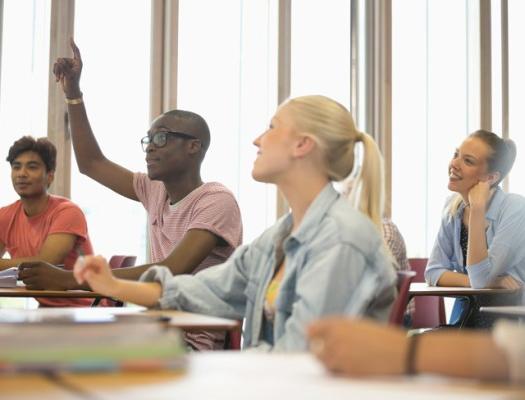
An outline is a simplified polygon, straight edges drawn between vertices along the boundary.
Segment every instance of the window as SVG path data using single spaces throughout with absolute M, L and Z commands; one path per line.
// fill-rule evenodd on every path
M 150 3 L 145 1 L 134 1 L 116 0 L 105 3 L 102 9 L 99 3 L 86 0 L 75 0 L 75 39 L 82 54 L 84 65 L 81 81 L 81 86 L 92 128 L 103 152 L 111 160 L 133 171 L 145 171 L 145 157 L 140 145 L 140 140 L 146 133 L 149 127 L 150 16 Z M 146 256 L 146 221 L 144 209 L 140 203 L 131 201 L 116 194 L 91 179 L 80 174 L 73 159 L 72 164 L 72 199 L 81 206 L 87 217 L 90 235 L 96 253 L 109 257 L 115 253 L 137 255 L 137 263 L 144 263 Z
M 14 0 L 4 1 L 3 20 L 0 95 L 0 130 L 4 146 L 0 166 L 0 185 L 3 189 L 2 206 L 18 199 L 18 197 L 12 188 L 10 176 L 10 166 L 5 160 L 8 149 L 14 141 L 25 135 L 31 135 L 35 137 L 47 136 L 47 118 L 49 59 L 50 15 L 50 1 L 21 2 Z
M 524 152 L 525 146 L 525 119 L 523 116 L 523 104 L 525 104 L 525 78 L 523 74 L 525 70 L 525 58 L 523 55 L 523 46 L 521 41 L 525 34 L 525 27 L 522 20 L 525 16 L 525 2 L 517 0 L 509 0 L 508 5 L 509 71 L 509 135 L 511 139 L 515 141 L 518 150 L 516 160 L 509 179 L 509 190 L 513 192 L 525 195 L 525 156 Z
M 408 255 L 412 257 L 428 257 L 438 231 L 445 199 L 451 194 L 447 189 L 448 176 L 447 167 L 454 150 L 470 131 L 477 129 L 479 96 L 474 89 L 479 67 L 476 56 L 477 36 L 473 34 L 477 11 L 469 7 L 472 3 L 453 0 L 431 0 L 424 2 L 416 0 L 394 0 L 392 5 L 392 215 L 406 240 Z
M 218 2 L 214 0 L 180 0 L 179 5 L 179 40 L 178 89 L 177 102 L 178 108 L 197 112 L 205 118 L 211 130 L 211 145 L 203 164 L 202 173 L 204 181 L 217 181 L 226 185 L 236 195 L 242 214 L 244 233 L 244 242 L 249 242 L 275 221 L 275 190 L 273 186 L 255 182 L 251 177 L 251 167 L 256 155 L 256 149 L 251 142 L 265 130 L 276 108 L 276 85 L 277 1 L 262 2 L 240 1 Z
M 350 100 L 350 2 L 346 0 L 333 0 L 328 2 L 319 0 L 292 1 L 291 40 L 291 97 L 303 95 L 320 94 L 330 97 L 349 108 Z
M 15 201 L 19 198 L 12 187 L 10 173 L 10 166 L 5 160 L 9 148 L 14 141 L 25 135 L 40 137 L 47 136 L 47 119 L 50 25 L 50 1 L 21 2 L 16 0 L 8 0 L 4 2 L 2 27 L 0 97 L 0 128 L 2 140 L 4 144 L 0 165 L 0 184 L 2 188 L 2 207 Z M 35 299 L 5 299 L 0 299 L 0 307 L 37 307 Z

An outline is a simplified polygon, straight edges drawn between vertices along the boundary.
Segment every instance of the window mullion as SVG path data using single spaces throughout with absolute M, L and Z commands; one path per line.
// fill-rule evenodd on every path
M 57 148 L 57 167 L 53 184 L 50 189 L 51 193 L 69 197 L 71 193 L 71 140 L 68 128 L 67 113 L 67 109 L 64 99 L 64 95 L 60 84 L 56 83 L 52 72 L 54 63 L 57 58 L 66 56 L 71 54 L 69 38 L 73 37 L 74 29 L 74 10 L 75 4 L 74 0 L 52 0 L 51 9 L 49 67 L 48 118 L 48 133 L 47 135 Z

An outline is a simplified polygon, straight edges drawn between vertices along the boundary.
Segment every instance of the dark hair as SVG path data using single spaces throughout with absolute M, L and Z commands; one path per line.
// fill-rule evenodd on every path
M 478 138 L 484 142 L 492 151 L 487 160 L 489 172 L 494 172 L 496 171 L 500 173 L 500 179 L 493 185 L 495 186 L 499 184 L 506 176 L 510 172 L 516 157 L 516 144 L 510 139 L 503 139 L 494 133 L 486 130 L 479 130 L 469 135 L 472 137 Z
M 193 133 L 197 135 L 201 142 L 204 152 L 209 148 L 210 142 L 210 132 L 209 127 L 206 121 L 203 117 L 196 113 L 189 111 L 176 109 L 176 110 L 167 111 L 163 115 L 172 117 L 187 121 L 194 130 Z
M 37 153 L 41 158 L 45 165 L 47 172 L 55 171 L 56 167 L 56 157 L 57 153 L 56 148 L 53 143 L 44 137 L 36 139 L 31 136 L 25 136 L 14 142 L 14 143 L 10 148 L 6 160 L 12 165 L 16 158 L 22 153 L 29 151 Z

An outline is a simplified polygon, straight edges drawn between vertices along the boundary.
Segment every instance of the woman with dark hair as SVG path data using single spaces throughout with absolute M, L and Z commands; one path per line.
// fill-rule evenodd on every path
M 515 143 L 508 139 L 502 139 L 492 132 L 479 130 L 467 137 L 456 151 L 449 165 L 449 179 L 448 188 L 457 194 L 450 199 L 424 275 L 428 283 L 434 286 L 461 286 L 477 288 L 520 288 L 525 280 L 525 198 L 516 194 L 504 193 L 498 186 L 512 168 L 516 155 Z M 467 317 L 466 299 L 458 299 L 455 304 L 450 323 L 456 323 L 469 317 L 468 325 L 491 325 L 480 320 L 478 313 Z M 518 299 L 498 298 L 491 296 L 497 302 L 519 301 Z M 489 299 L 479 295 L 478 300 L 481 304 L 486 304 Z

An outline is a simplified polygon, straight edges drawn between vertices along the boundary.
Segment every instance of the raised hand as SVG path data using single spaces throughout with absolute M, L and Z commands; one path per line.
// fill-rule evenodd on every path
M 79 84 L 82 68 L 82 61 L 80 52 L 73 39 L 71 37 L 70 41 L 70 45 L 73 52 L 73 58 L 58 58 L 54 64 L 53 69 L 53 73 L 55 76 L 56 82 L 60 82 L 63 90 L 67 98 L 79 98 L 82 94 Z
M 80 256 L 77 260 L 72 271 L 77 282 L 80 284 L 87 282 L 93 291 L 109 296 L 112 296 L 117 286 L 117 281 L 114 277 L 110 269 L 108 262 L 101 256 Z

